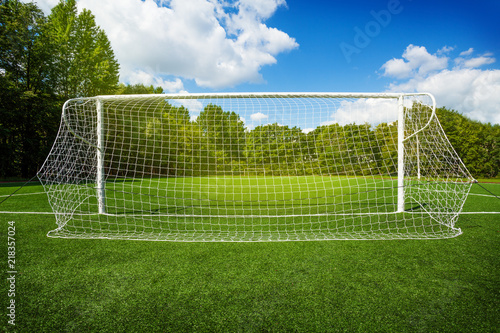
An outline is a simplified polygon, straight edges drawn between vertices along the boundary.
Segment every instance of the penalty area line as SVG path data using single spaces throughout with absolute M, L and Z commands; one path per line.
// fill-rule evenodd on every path
M 479 196 L 490 197 L 494 198 L 497 196 L 491 195 L 483 194 L 469 193 L 469 195 Z
M 500 214 L 500 212 L 490 212 L 487 211 L 483 212 L 461 212 L 460 215 L 465 215 L 482 214 Z
M 35 192 L 31 193 L 24 193 L 16 194 L 8 195 L 10 194 L 4 195 L 0 195 L 0 197 L 10 197 L 8 196 L 12 197 L 21 196 L 33 195 L 37 195 L 46 194 L 46 192 Z
M 55 213 L 53 212 L 34 212 L 16 211 L 0 211 L 0 214 L 33 214 L 50 215 L 55 215 Z

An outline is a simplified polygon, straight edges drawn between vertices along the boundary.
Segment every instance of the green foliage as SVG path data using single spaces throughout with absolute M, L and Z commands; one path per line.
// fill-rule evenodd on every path
M 116 159 L 111 164 L 113 172 L 119 175 L 122 163 L 131 164 L 137 159 L 160 164 L 151 167 L 150 173 L 160 175 L 222 175 L 226 174 L 269 175 L 396 175 L 398 162 L 397 123 L 381 123 L 374 127 L 368 124 L 336 124 L 321 126 L 306 134 L 298 127 L 283 126 L 277 123 L 258 126 L 250 131 L 246 130 L 243 122 L 235 112 L 225 111 L 219 105 L 207 104 L 195 121 L 190 121 L 188 109 L 165 103 L 156 111 L 146 103 L 143 107 L 136 104 L 134 113 L 128 115 L 109 107 L 108 123 L 110 128 L 107 134 L 110 142 L 115 142 L 115 149 L 127 149 L 130 153 L 111 152 L 107 154 Z M 451 142 L 474 176 L 493 177 L 499 173 L 499 127 L 473 122 L 456 113 L 440 109 L 439 115 Z M 439 164 L 443 168 L 447 166 L 446 156 L 441 160 L 434 152 L 435 141 L 418 135 L 405 142 L 405 148 L 408 154 L 407 171 L 416 177 L 418 171 L 429 175 Z M 428 119 L 421 116 L 423 124 L 417 124 L 408 129 L 410 133 L 423 127 Z M 410 157 L 419 155 L 419 162 Z M 142 163 L 137 163 L 136 172 Z M 130 141 L 130 132 L 133 137 Z
M 271 124 L 258 126 L 249 133 L 246 148 L 245 155 L 247 159 L 249 171 L 251 173 L 269 175 L 300 175 L 304 174 L 304 167 L 303 165 L 305 152 L 304 141 L 305 134 L 297 127 L 292 128 L 275 123 Z
M 108 144 L 105 148 L 105 167 L 110 175 L 116 175 L 122 177 L 140 177 L 145 174 L 154 175 L 184 176 L 199 175 L 205 166 L 200 162 L 204 156 L 201 147 L 201 131 L 198 125 L 190 121 L 189 112 L 185 107 L 177 107 L 165 102 L 159 107 L 152 107 L 147 103 L 136 103 L 134 113 L 127 113 L 116 107 L 111 103 L 106 104 L 106 137 L 104 141 Z M 126 166 L 135 165 L 132 171 Z
M 51 87 L 46 84 L 48 72 L 47 68 L 50 63 L 48 51 L 45 46 L 46 40 L 42 34 L 46 20 L 41 11 L 32 3 L 23 4 L 17 1 L 7 1 L 0 5 L 0 72 L 3 80 L 2 89 L 14 88 L 23 91 L 32 91 L 33 93 L 44 92 L 49 92 Z
M 90 11 L 85 9 L 78 15 L 75 0 L 62 1 L 54 7 L 48 18 L 48 24 L 45 32 L 50 38 L 54 63 L 53 80 L 57 88 L 57 92 L 66 98 L 101 95 L 114 93 L 117 87 L 119 66 L 107 37 L 103 30 L 96 25 L 94 17 Z
M 199 161 L 205 166 L 210 173 L 216 172 L 238 171 L 233 168 L 239 169 L 239 164 L 243 162 L 246 136 L 244 124 L 240 118 L 235 112 L 223 111 L 221 107 L 213 104 L 208 104 L 196 119 L 196 123 L 201 129 L 202 148 L 206 152 L 206 160 Z
M 388 150 L 387 146 L 384 142 L 386 136 L 380 135 L 380 129 L 388 126 L 385 124 L 378 125 L 378 141 L 376 132 L 372 130 L 369 124 L 358 125 L 352 124 L 348 124 L 344 126 L 337 124 L 327 126 L 323 126 L 318 129 L 316 133 L 315 147 L 319 162 L 320 174 L 327 174 L 356 175 L 358 174 L 369 173 L 369 174 L 378 173 L 378 169 L 383 162 L 381 149 Z
M 59 101 L 52 96 L 41 93 L 35 94 L 31 91 L 23 91 L 18 88 L 12 87 L 8 89 L 0 89 L 0 177 L 4 178 L 19 175 L 27 178 L 37 172 L 48 153 L 59 122 L 59 112 L 52 112 Z M 2 85 L 6 82 L 0 78 Z
M 161 87 L 154 87 L 153 85 L 147 86 L 143 84 L 135 84 L 133 85 L 129 84 L 125 85 L 124 83 L 120 83 L 115 93 L 115 94 L 120 95 L 142 94 L 160 94 L 164 93 L 163 88 Z
M 500 125 L 496 125 L 486 124 L 471 120 L 455 111 L 444 108 L 438 108 L 437 114 L 443 128 L 450 142 L 468 169 L 474 177 L 494 178 L 500 173 Z
M 397 122 L 391 124 L 383 123 L 379 124 L 375 129 L 375 134 L 376 140 L 380 143 L 379 147 L 378 156 L 377 160 L 379 161 L 378 166 L 380 174 L 397 174 L 397 164 L 394 162 L 398 160 L 397 159 L 398 143 L 397 144 L 398 133 L 398 129 Z
M 43 30 L 46 22 L 41 11 L 32 3 L 23 4 L 17 1 L 8 1 L 0 5 L 0 156 L 0 177 L 21 176 L 27 178 L 32 176 L 40 167 L 49 151 L 58 128 L 61 100 L 53 94 L 53 88 L 48 81 L 50 74 L 49 66 L 51 60 Z
M 147 118 L 146 127 L 143 131 L 144 146 L 148 147 L 144 157 L 147 161 L 154 161 L 158 163 L 156 172 L 152 170 L 152 174 L 176 176 L 181 176 L 192 175 L 192 167 L 187 166 L 193 164 L 194 152 L 193 148 L 199 148 L 200 145 L 192 142 L 198 137 L 193 132 L 193 125 L 189 120 L 189 113 L 187 109 L 183 107 L 174 107 L 167 103 L 158 116 L 161 120 L 153 116 Z
M 61 108 L 65 99 L 72 97 L 114 93 L 118 82 L 118 65 L 106 35 L 95 23 L 93 15 L 87 10 L 77 15 L 75 0 L 62 1 L 54 8 L 47 19 L 34 3 L 23 3 L 17 0 L 8 0 L 0 3 L 0 172 L 0 177 L 19 177 L 30 178 L 40 168 L 48 153 L 58 130 Z

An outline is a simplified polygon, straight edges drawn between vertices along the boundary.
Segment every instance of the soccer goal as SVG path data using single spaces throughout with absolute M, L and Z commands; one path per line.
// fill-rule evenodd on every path
M 57 228 L 49 233 L 49 237 L 184 241 L 275 241 L 357 239 L 422 239 L 455 237 L 462 232 L 455 224 L 474 180 L 450 144 L 436 116 L 434 96 L 427 94 L 373 93 L 228 93 L 224 94 L 185 94 L 102 96 L 69 100 L 64 104 L 60 129 L 52 150 L 38 174 L 56 217 Z

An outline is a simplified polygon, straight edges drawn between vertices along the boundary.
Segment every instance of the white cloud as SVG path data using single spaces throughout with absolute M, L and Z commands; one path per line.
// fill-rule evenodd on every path
M 332 125 L 338 122 L 334 120 L 329 120 L 331 121 L 324 121 L 320 123 L 320 126 L 327 126 Z
M 467 56 L 471 56 L 473 52 L 473 48 L 469 48 L 469 50 L 460 53 L 460 56 L 455 59 L 454 60 L 457 68 L 475 68 L 494 63 L 497 60 L 494 58 L 492 53 L 486 53 L 481 56 L 475 57 L 469 57 Z M 464 58 L 464 57 L 468 57 L 469 58 Z
M 96 22 L 107 34 L 120 66 L 121 81 L 133 82 L 142 77 L 146 82 L 161 85 L 168 91 L 183 90 L 177 79 L 193 79 L 200 87 L 217 88 L 233 86 L 245 82 L 260 82 L 264 80 L 260 72 L 263 66 L 276 64 L 275 56 L 298 47 L 296 40 L 284 32 L 266 25 L 265 20 L 271 17 L 280 6 L 286 6 L 285 0 L 241 0 L 233 3 L 222 0 L 82 0 L 78 0 L 77 4 L 79 12 L 84 8 L 90 9 L 96 18 Z M 38 5 L 49 15 L 51 8 L 57 4 L 59 0 L 37 0 Z
M 332 121 L 323 122 L 322 125 L 337 123 L 340 125 L 353 124 L 351 123 L 359 124 L 363 124 L 367 123 L 372 125 L 376 125 L 383 122 L 390 122 L 398 119 L 398 107 L 397 102 L 393 99 L 389 100 L 385 99 L 357 99 L 353 101 L 347 100 L 342 101 L 339 107 L 335 112 L 331 114 Z
M 381 68 L 385 70 L 384 71 L 383 75 L 386 76 L 390 76 L 398 78 L 406 78 L 410 76 L 412 72 L 412 69 L 409 63 L 404 61 L 403 59 L 393 59 L 388 61 Z
M 310 132 L 314 131 L 314 128 L 304 128 L 306 129 L 302 129 L 302 132 L 306 134 L 310 133 Z
M 272 0 L 250 1 L 239 1 L 234 9 L 216 0 L 173 0 L 168 3 L 168 7 L 161 7 L 151 0 L 79 0 L 78 5 L 79 9 L 88 8 L 94 13 L 97 22 L 107 33 L 122 69 L 122 80 L 129 80 L 138 71 L 195 80 L 198 85 L 203 87 L 218 88 L 232 86 L 244 82 L 258 82 L 263 80 L 259 70 L 264 66 L 276 63 L 275 55 L 295 48 L 299 45 L 284 32 L 266 26 L 263 21 L 271 16 L 285 2 Z
M 465 60 L 464 59 L 463 66 L 469 68 L 474 68 L 479 67 L 485 65 L 494 63 L 496 60 L 493 58 L 486 56 L 482 56 L 474 58 L 473 58 Z
M 500 123 L 500 70 L 481 70 L 476 67 L 494 63 L 495 59 L 490 52 L 478 57 L 466 58 L 472 55 L 474 49 L 470 49 L 460 53 L 460 56 L 454 59 L 455 67 L 428 72 L 424 75 L 419 75 L 421 67 L 416 67 L 410 76 L 404 78 L 407 80 L 401 80 L 401 76 L 388 75 L 392 72 L 386 72 L 387 76 L 391 76 L 398 80 L 390 84 L 389 91 L 400 92 L 431 92 L 436 98 L 438 106 L 443 106 L 454 109 L 471 118 L 485 122 Z
M 388 61 L 380 68 L 384 70 L 383 75 L 402 79 L 417 75 L 426 75 L 431 72 L 441 70 L 447 67 L 448 63 L 448 58 L 444 56 L 433 55 L 429 54 L 425 47 L 410 45 L 406 49 L 402 55 L 403 59 L 393 59 Z
M 203 109 L 203 104 L 201 101 L 194 99 L 173 99 L 169 101 L 172 105 L 177 106 L 182 106 L 186 108 L 191 112 L 189 113 L 200 113 Z
M 255 127 L 255 125 L 251 124 L 247 124 L 247 121 L 245 117 L 240 116 L 239 118 L 243 123 L 246 131 L 250 131 L 254 129 Z
M 437 51 L 437 55 L 438 53 L 439 55 L 448 53 L 454 50 L 456 48 L 454 47 L 445 46 L 443 47 Z
M 251 113 L 250 117 L 252 121 L 259 121 L 265 119 L 269 118 L 268 117 L 268 115 L 266 115 L 260 112 L 252 114 Z
M 255 127 L 254 125 L 250 124 L 246 125 L 245 126 L 245 130 L 249 132 L 253 130 Z
M 164 80 L 163 78 L 156 76 L 152 73 L 147 73 L 142 70 L 136 70 L 129 75 L 128 83 L 133 84 L 137 84 L 141 83 L 147 86 L 152 85 L 156 87 L 158 86 L 162 87 L 165 92 L 173 93 L 182 91 L 184 88 L 182 81 L 178 78 L 177 78 L 172 81 Z
M 331 120 L 327 120 L 320 123 L 321 126 L 336 124 L 343 126 L 347 124 L 354 124 L 361 125 L 366 123 L 375 126 L 383 122 L 390 123 L 397 121 L 398 117 L 398 104 L 396 99 L 385 99 L 363 98 L 362 99 L 346 100 L 341 101 L 337 109 L 333 111 L 330 115 Z
M 461 56 L 467 56 L 473 53 L 474 49 L 472 47 L 468 49 L 469 50 L 464 51 L 459 54 Z
M 45 14 L 45 15 L 49 15 L 51 11 L 51 9 L 59 3 L 59 0 L 21 0 L 21 2 L 28 3 L 28 2 L 32 2 L 36 4 Z
M 445 106 L 456 110 L 466 115 L 471 118 L 485 122 L 500 123 L 500 70 L 492 70 L 484 71 L 476 69 L 460 69 L 456 70 L 445 70 L 441 72 L 423 79 L 413 79 L 403 83 L 391 85 L 390 90 L 395 91 L 408 91 L 429 92 L 433 94 L 436 98 L 438 106 Z

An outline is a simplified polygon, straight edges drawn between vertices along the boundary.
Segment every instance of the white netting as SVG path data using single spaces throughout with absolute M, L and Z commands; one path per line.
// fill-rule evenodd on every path
M 38 175 L 45 188 L 56 217 L 58 228 L 48 234 L 53 237 L 134 239 L 186 241 L 238 241 L 433 238 L 453 237 L 462 233 L 455 225 L 473 180 L 448 141 L 433 111 L 433 98 L 428 94 L 297 94 L 246 94 L 107 96 L 70 100 L 65 104 L 60 130 L 52 150 Z M 404 140 L 398 140 L 398 123 L 403 123 Z M 405 156 L 398 159 L 398 143 Z M 403 176 L 398 183 L 398 162 Z M 398 112 L 404 111 L 404 118 L 398 122 Z

